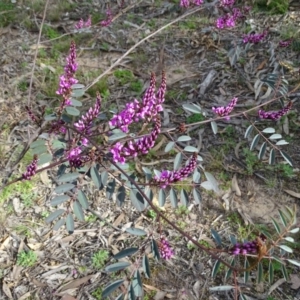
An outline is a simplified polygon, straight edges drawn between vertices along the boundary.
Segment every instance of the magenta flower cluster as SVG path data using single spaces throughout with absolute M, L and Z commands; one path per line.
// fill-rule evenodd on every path
M 82 159 L 81 155 L 82 151 L 81 147 L 78 146 L 70 150 L 67 155 L 68 160 L 71 167 L 75 167 L 77 168 L 82 166 Z
M 72 85 L 77 83 L 79 81 L 73 77 L 76 71 L 78 66 L 76 62 L 76 46 L 74 41 L 72 41 L 71 44 L 70 48 L 69 55 L 66 60 L 67 60 L 67 63 L 64 69 L 65 73 L 64 74 L 60 76 L 59 88 L 55 94 L 62 95 L 64 99 L 62 106 L 63 107 L 67 106 L 71 104 L 70 98 L 71 92 L 71 87 Z
M 22 176 L 23 180 L 27 180 L 32 179 L 30 178 L 36 174 L 38 159 L 37 155 L 35 155 L 31 163 L 27 166 L 26 171 L 26 172 L 22 174 Z
M 134 122 L 137 122 L 141 120 L 151 121 L 157 114 L 163 110 L 162 103 L 164 102 L 166 89 L 166 79 L 165 74 L 163 71 L 161 84 L 156 94 L 155 93 L 155 84 L 156 80 L 154 74 L 151 74 L 150 86 L 146 91 L 142 99 L 142 103 L 135 99 L 133 102 L 127 103 L 125 109 L 118 114 L 114 115 L 109 123 L 111 127 L 116 127 L 127 133 L 129 131 L 128 126 Z
M 91 133 L 92 123 L 98 116 L 100 112 L 101 104 L 101 97 L 99 93 L 98 92 L 95 105 L 88 110 L 85 115 L 82 115 L 80 119 L 75 123 L 74 124 L 75 128 L 80 132 L 86 135 L 90 135 Z
M 112 13 L 110 9 L 107 9 L 106 14 L 106 19 L 100 22 L 100 25 L 104 27 L 105 27 L 109 26 L 112 22 L 113 18 Z
M 243 43 L 252 43 L 256 44 L 258 43 L 266 37 L 268 33 L 268 30 L 264 30 L 263 33 L 258 34 L 252 33 L 245 35 L 243 35 Z
M 190 0 L 180 0 L 180 7 L 185 7 L 185 8 L 189 7 L 191 3 L 190 4 Z M 193 0 L 192 3 L 193 4 L 197 6 L 201 6 L 199 5 L 203 4 L 203 0 Z
M 159 244 L 158 243 L 160 255 L 163 259 L 167 260 L 171 258 L 174 254 L 174 252 L 171 247 L 168 241 L 163 237 L 161 237 Z
M 161 188 L 165 188 L 171 184 L 180 181 L 189 176 L 189 174 L 193 172 L 197 166 L 197 153 L 194 153 L 188 164 L 184 167 L 176 171 L 171 171 L 165 170 L 161 172 L 160 176 L 156 176 L 154 179 L 154 183 L 158 184 Z
M 242 243 L 238 243 L 233 246 L 229 251 L 230 254 L 235 255 L 242 255 L 253 254 L 257 254 L 258 252 L 258 244 L 257 240 L 254 240 L 254 241 Z
M 220 6 L 227 7 L 233 6 L 235 4 L 235 0 L 220 0 Z
M 111 149 L 111 154 L 112 152 L 114 161 L 123 164 L 125 163 L 127 157 L 135 157 L 140 154 L 147 154 L 152 147 L 153 147 L 158 136 L 160 132 L 161 124 L 160 118 L 158 117 L 157 117 L 155 122 L 154 127 L 151 133 L 135 141 L 130 141 L 124 144 L 122 144 L 119 142 L 114 145 Z
M 289 102 L 287 106 L 278 111 L 271 111 L 267 112 L 263 110 L 259 110 L 258 113 L 259 117 L 262 119 L 270 119 L 276 121 L 278 120 L 290 110 L 292 106 L 292 102 Z
M 226 107 L 212 107 L 212 111 L 220 116 L 220 117 L 227 116 L 225 119 L 228 120 L 231 118 L 228 116 L 234 108 L 236 106 L 238 98 L 236 97 L 234 97 Z
M 222 16 L 216 20 L 216 27 L 219 29 L 230 28 L 235 26 L 237 21 L 240 19 L 241 19 L 245 16 L 239 8 L 233 8 L 232 11 L 232 13 L 228 13 L 223 16 Z
M 87 28 L 91 26 L 91 16 L 89 16 L 87 20 L 88 21 L 83 21 L 83 19 L 79 19 L 81 20 L 76 24 L 75 23 L 75 28 L 79 30 L 80 29 Z
M 284 41 L 279 41 L 279 46 L 282 47 L 287 47 L 292 43 L 293 39 L 291 38 L 292 39 L 282 40 Z

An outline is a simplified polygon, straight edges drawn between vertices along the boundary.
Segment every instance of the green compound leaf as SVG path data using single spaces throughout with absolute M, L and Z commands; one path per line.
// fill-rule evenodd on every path
M 282 135 L 280 134 L 273 134 L 268 138 L 271 140 L 281 139 L 282 137 Z
M 291 233 L 295 233 L 299 232 L 300 229 L 299 228 L 295 228 L 289 231 Z
M 105 270 L 107 272 L 116 272 L 124 269 L 131 265 L 129 262 L 117 262 L 119 263 L 115 263 L 106 267 Z
M 51 206 L 56 206 L 65 202 L 71 198 L 67 195 L 61 195 L 59 196 L 58 196 L 52 199 L 50 203 Z
M 66 211 L 63 209 L 59 209 L 55 211 L 50 214 L 45 220 L 46 223 L 50 223 L 63 214 Z
M 244 281 L 245 285 L 247 283 L 249 279 L 250 273 L 249 271 L 244 271 Z M 250 266 L 250 265 L 247 258 L 245 256 L 244 269 L 248 269 Z
M 136 253 L 139 249 L 140 248 L 134 247 L 130 248 L 127 248 L 120 251 L 120 252 L 115 255 L 114 256 L 115 259 L 119 259 L 123 258 L 127 256 L 130 256 Z
M 126 195 L 126 191 L 124 186 L 120 186 L 117 192 L 116 201 L 117 204 L 120 208 L 124 203 Z
M 52 154 L 46 153 L 43 154 L 38 157 L 38 164 L 39 166 L 47 163 L 52 161 L 53 158 Z
M 173 141 L 169 142 L 166 146 L 164 150 L 164 152 L 168 152 L 172 150 L 174 147 L 175 146 L 175 142 L 171 142 Z
M 150 266 L 149 261 L 147 255 L 144 255 L 142 261 L 142 265 L 145 276 L 145 277 L 149 279 L 151 276 Z
M 263 266 L 261 262 L 259 262 L 258 265 L 258 270 L 257 283 L 258 283 L 262 282 L 263 278 Z
M 72 97 L 71 102 L 72 106 L 81 107 L 82 106 L 82 102 L 73 98 Z
M 285 266 L 284 264 L 281 264 L 281 269 L 283 276 L 286 281 L 289 281 L 289 277 Z
M 258 133 L 254 138 L 252 142 L 250 147 L 250 151 L 252 151 L 257 145 L 259 141 L 260 137 L 260 136 Z
M 67 215 L 66 222 L 66 227 L 69 234 L 73 234 L 74 230 L 74 221 L 73 217 L 70 213 Z
M 269 164 L 272 165 L 276 164 L 275 163 L 275 150 L 272 148 L 270 152 L 269 160 Z
M 92 180 L 96 187 L 97 187 L 100 191 L 103 187 L 102 183 L 101 178 L 97 169 L 95 166 L 93 166 L 90 168 L 90 172 Z
M 41 154 L 45 154 L 49 151 L 48 150 L 46 146 L 40 146 L 33 148 L 31 151 L 31 153 L 34 155 L 35 154 L 39 156 L 43 155 Z
M 107 184 L 108 176 L 108 172 L 107 171 L 103 171 L 101 174 L 101 180 L 103 185 L 105 186 Z
M 198 152 L 198 149 L 192 146 L 186 146 L 184 149 L 184 151 L 194 153 L 194 152 Z
M 112 180 L 108 182 L 106 189 L 106 198 L 109 200 L 111 200 L 115 191 L 116 183 L 115 179 L 112 179 Z
M 102 298 L 106 298 L 107 297 L 114 291 L 123 284 L 124 280 L 122 279 L 115 281 L 114 282 L 109 284 L 109 285 L 105 287 L 102 293 Z
M 128 294 L 127 292 L 128 300 L 136 300 L 136 298 L 134 292 L 133 286 L 132 283 L 131 283 L 128 288 Z
M 260 150 L 258 155 L 258 159 L 262 160 L 265 154 L 267 147 L 267 143 L 265 142 L 261 145 Z
M 73 211 L 75 215 L 78 219 L 78 220 L 83 221 L 84 221 L 84 213 L 80 203 L 78 201 L 74 201 L 73 204 Z
M 81 205 L 84 209 L 88 209 L 89 205 L 88 200 L 84 192 L 80 190 L 79 190 L 77 195 L 77 199 L 78 199 Z
M 132 188 L 130 191 L 130 195 L 129 196 L 131 201 L 135 208 L 139 211 L 143 211 L 145 207 L 145 205 L 143 197 L 137 190 Z
M 300 267 L 300 262 L 295 260 L 289 259 L 286 260 L 292 264 L 296 265 L 296 266 Z
M 153 192 L 152 190 L 148 185 L 145 189 L 145 194 L 150 201 L 152 202 L 153 198 L 154 194 L 153 196 Z M 149 205 L 147 201 L 145 201 L 145 207 L 149 207 L 147 206 Z
M 227 281 L 230 277 L 233 271 L 230 267 L 226 272 L 225 277 L 225 281 Z M 231 260 L 230 264 L 233 268 L 235 265 L 235 258 L 234 256 Z
M 270 127 L 268 128 L 266 128 L 261 132 L 265 133 L 269 133 L 270 134 L 275 133 L 275 129 Z
M 197 105 L 193 104 L 183 104 L 183 108 L 187 111 L 189 111 L 193 113 L 201 113 L 202 111 L 201 107 Z
M 193 196 L 194 200 L 196 203 L 197 204 L 201 204 L 201 202 L 202 198 L 200 193 L 195 187 L 193 190 Z
M 178 153 L 177 154 L 174 160 L 174 170 L 178 170 L 181 166 L 182 161 L 183 157 L 182 153 L 180 152 Z
M 193 182 L 199 184 L 200 182 L 201 177 L 201 173 L 196 169 L 193 174 Z
M 215 243 L 218 244 L 216 245 L 220 247 L 222 244 L 221 238 L 217 231 L 212 228 L 211 227 L 211 232 L 213 239 L 214 237 Z
M 272 284 L 274 279 L 274 271 L 273 264 L 272 260 L 269 260 L 268 276 L 269 283 Z
M 216 135 L 218 132 L 218 127 L 216 122 L 214 121 L 211 122 L 211 127 L 214 134 Z
M 254 125 L 250 125 L 246 130 L 244 137 L 244 138 L 248 138 L 248 135 L 249 137 L 252 132 L 254 127 L 252 126 Z
M 64 184 L 62 185 L 61 185 L 55 188 L 55 193 L 59 194 L 64 193 L 68 191 L 69 191 L 75 187 L 75 185 L 73 184 Z
M 57 231 L 62 226 L 66 223 L 66 218 L 62 218 L 58 221 L 57 222 L 53 227 L 53 230 Z
M 178 137 L 177 142 L 181 142 L 190 141 L 191 139 L 191 137 L 186 135 L 185 135 Z
M 68 173 L 63 175 L 58 178 L 58 181 L 61 182 L 70 182 L 76 179 L 80 176 L 80 173 L 74 172 L 70 173 Z
M 162 207 L 165 205 L 166 197 L 166 195 L 163 189 L 160 189 L 159 191 L 158 198 L 159 206 Z
M 277 246 L 286 252 L 291 253 L 293 253 L 293 249 L 285 245 L 279 245 Z
M 153 255 L 156 260 L 160 260 L 160 254 L 159 249 L 155 240 L 153 238 L 152 241 L 152 251 Z
M 187 207 L 189 202 L 189 198 L 187 192 L 183 189 L 182 188 L 180 195 L 180 200 L 181 204 L 185 206 L 186 207 Z
M 173 208 L 177 208 L 178 206 L 178 200 L 177 195 L 173 188 L 171 188 L 170 191 L 170 198 L 171 204 Z
M 74 116 L 78 116 L 80 115 L 80 111 L 74 107 L 70 106 L 67 106 L 66 108 L 66 112 L 70 115 Z
M 147 235 L 147 232 L 141 229 L 137 228 L 136 228 L 130 227 L 132 228 L 127 228 L 126 231 L 127 232 L 130 234 L 134 235 L 141 236 Z
M 282 211 L 280 210 L 279 209 L 279 213 L 281 221 L 284 227 L 287 227 L 288 225 L 287 220 L 286 222 L 286 217 Z
M 280 226 L 279 225 L 275 219 L 271 217 L 272 221 L 273 224 L 277 233 L 280 234 L 281 230 L 280 231 Z
M 142 281 L 141 278 L 139 270 L 136 270 L 133 277 L 132 281 L 132 285 L 134 292 L 135 296 L 137 297 L 141 297 L 143 293 Z
M 219 270 L 221 265 L 221 261 L 219 260 L 217 260 L 214 265 L 212 271 L 212 277 L 215 278 Z
M 279 140 L 281 141 L 276 142 L 277 147 L 279 145 L 280 146 L 281 145 L 285 145 L 290 144 L 288 142 L 284 140 Z
M 292 168 L 294 165 L 293 160 L 291 158 L 286 152 L 282 151 L 280 151 L 280 153 L 284 159 L 285 159 L 288 163 Z
M 32 143 L 31 143 L 30 147 L 31 149 L 42 146 L 45 146 L 45 140 L 41 139 L 39 139 L 37 140 Z

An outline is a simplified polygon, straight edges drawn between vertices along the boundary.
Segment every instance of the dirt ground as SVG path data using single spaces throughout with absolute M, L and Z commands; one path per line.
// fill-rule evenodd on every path
M 282 61 L 291 61 L 299 68 L 300 49 L 274 47 L 289 29 L 300 26 L 300 16 L 293 6 L 284 16 L 270 16 L 262 12 L 251 13 L 257 31 L 269 27 L 270 35 L 266 41 L 241 54 L 234 66 L 230 66 L 230 49 L 235 47 L 242 27 L 221 31 L 215 29 L 214 24 L 218 11 L 213 7 L 198 11 L 160 31 L 133 50 L 84 95 L 84 109 L 93 103 L 97 89 L 104 95 L 103 112 L 121 108 L 134 97 L 139 98 L 149 83 L 150 72 L 156 72 L 159 81 L 161 70 L 166 69 L 167 93 L 164 108 L 164 130 L 192 120 L 191 114 L 182 109 L 182 105 L 193 103 L 199 105 L 209 118 L 214 117 L 210 107 L 224 105 L 234 97 L 239 98 L 235 114 L 270 100 L 272 96 L 264 85 L 256 98 L 255 83 L 259 77 L 277 71 L 290 82 L 288 99 L 294 103 L 292 109 L 283 122 L 255 123 L 260 128 L 273 127 L 291 143 L 283 148 L 293 161 L 293 167 L 289 168 L 287 162 L 277 153 L 275 167 L 268 167 L 268 158 L 257 160 L 259 148 L 253 150 L 254 155 L 249 154 L 250 139 L 243 138 L 249 123 L 242 115 L 218 122 L 219 133 L 215 136 L 209 124 L 191 126 L 187 132 L 192 138 L 191 145 L 199 148 L 205 170 L 213 174 L 219 185 L 219 194 L 201 189 L 202 202 L 199 206 L 191 201 L 187 209 L 173 209 L 168 199 L 163 211 L 191 236 L 215 247 L 210 228 L 214 228 L 230 246 L 229 236 L 234 235 L 240 240 L 257 233 L 262 228 L 268 228 L 273 234 L 272 217 L 279 222 L 279 209 L 300 207 L 300 144 L 299 89 L 293 90 L 300 83 L 299 76 L 281 64 Z M 45 28 L 38 43 L 39 29 L 42 23 L 45 2 L 19 1 L 12 6 L 9 1 L 0 4 L 0 142 L 0 177 L 3 182 L 9 176 L 19 176 L 29 161 L 25 156 L 17 166 L 16 160 L 35 129 L 28 119 L 25 106 L 30 105 L 33 110 L 45 105 L 51 109 L 57 102 L 56 90 L 71 40 L 75 40 L 77 45 L 78 78 L 86 87 L 113 64 L 129 49 L 146 36 L 182 15 L 185 11 L 172 1 L 125 1 L 123 11 L 118 8 L 119 1 L 85 1 L 67 1 L 70 5 L 62 8 L 56 0 L 49 2 L 44 23 Z M 125 230 L 132 225 L 151 230 L 156 227 L 149 211 L 141 213 L 135 210 L 128 200 L 122 208 L 106 198 L 104 192 L 91 188 L 89 197 L 91 208 L 84 223 L 76 221 L 74 234 L 69 235 L 64 228 L 54 232 L 44 218 L 51 209 L 49 202 L 55 185 L 48 173 L 43 171 L 29 186 L 20 185 L 1 194 L 0 201 L 0 299 L 101 299 L 101 290 L 110 282 L 119 278 L 117 273 L 112 276 L 92 264 L 94 252 L 105 249 L 110 253 L 105 265 L 112 263 L 112 256 L 124 248 L 139 245 L 140 240 L 135 236 L 128 235 Z M 215 278 L 210 277 L 214 260 L 206 254 L 188 245 L 188 241 L 166 225 L 163 229 L 175 252 L 175 257 L 167 261 L 151 261 L 152 278 L 143 278 L 144 299 L 234 299 L 233 291 L 211 292 L 208 288 L 220 285 L 234 284 L 232 280 L 224 281 L 224 271 Z M 253 270 L 247 283 L 243 283 L 242 274 L 237 280 L 248 299 L 300 299 L 300 273 L 297 265 L 288 265 L 289 281 L 282 280 L 282 273 L 275 272 L 274 283 L 256 284 L 257 270 Z M 141 165 L 151 164 L 165 167 L 170 157 L 164 150 L 164 145 L 144 161 L 140 161 Z M 17 264 L 18 252 L 33 250 L 39 259 L 34 266 L 21 266 Z M 85 32 L 74 32 L 74 26 L 82 16 L 85 20 L 90 14 L 95 25 Z M 109 27 L 101 27 L 98 23 L 104 16 L 109 4 L 116 17 Z M 123 82 L 115 75 L 114 70 L 129 70 L 135 79 Z M 300 233 L 294 235 L 295 241 L 292 259 L 300 261 Z M 254 121 L 254 111 L 247 115 Z M 273 109 L 273 104 L 263 109 Z M 296 222 L 300 225 L 299 215 Z

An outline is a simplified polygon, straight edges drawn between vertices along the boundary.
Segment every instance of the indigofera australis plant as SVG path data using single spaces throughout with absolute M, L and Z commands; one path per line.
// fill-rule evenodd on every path
M 201 205 L 201 188 L 218 192 L 218 183 L 213 175 L 205 171 L 197 148 L 188 144 L 192 137 L 185 134 L 187 127 L 210 123 L 214 134 L 218 133 L 217 121 L 223 119 L 228 120 L 242 114 L 251 124 L 245 132 L 245 138 L 250 139 L 250 150 L 256 150 L 260 139 L 264 140 L 258 150 L 258 156 L 261 160 L 269 154 L 269 164 L 276 162 L 275 150 L 278 150 L 284 160 L 293 165 L 291 158 L 280 147 L 288 143 L 271 127 L 260 129 L 256 122 L 263 123 L 267 120 L 276 121 L 288 113 L 292 106 L 292 102 L 283 103 L 287 94 L 286 82 L 282 85 L 279 77 L 269 75 L 264 82 L 274 91 L 274 98 L 267 102 L 273 103 L 280 85 L 282 109 L 271 112 L 263 110 L 262 105 L 233 114 L 239 99 L 234 96 L 227 106 L 212 107 L 212 111 L 216 116 L 197 123 L 189 124 L 181 124 L 176 128 L 163 128 L 162 115 L 167 87 L 167 79 L 164 70 L 158 89 L 154 72 L 150 76 L 150 83 L 140 100 L 136 99 L 125 104 L 124 109 L 119 112 L 114 112 L 110 119 L 105 118 L 101 109 L 101 97 L 99 93 L 91 107 L 84 113 L 78 109 L 83 105 L 79 98 L 85 93 L 85 87 L 75 78 L 78 65 L 76 58 L 76 44 L 72 41 L 63 74 L 61 75 L 57 94 L 60 99 L 60 103 L 52 114 L 46 115 L 44 109 L 40 112 L 32 111 L 31 107 L 26 107 L 29 117 L 38 130 L 39 136 L 29 145 L 34 158 L 20 178 L 13 180 L 9 184 L 22 180 L 29 180 L 35 175 L 45 170 L 50 170 L 57 185 L 54 191 L 55 196 L 50 200 L 50 206 L 57 207 L 46 219 L 47 224 L 53 223 L 53 230 L 59 230 L 63 225 L 71 235 L 75 230 L 74 216 L 80 221 L 85 221 L 85 211 L 90 209 L 86 181 L 92 181 L 98 190 L 104 190 L 108 200 L 113 200 L 121 207 L 128 196 L 136 211 L 142 212 L 149 206 L 156 214 L 156 223 L 151 230 L 132 227 L 125 230 L 129 234 L 143 237 L 137 247 L 125 248 L 114 256 L 115 260 L 122 260 L 106 266 L 107 273 L 121 271 L 122 277 L 114 281 L 104 288 L 102 296 L 116 295 L 119 300 L 126 294 L 132 300 L 143 296 L 142 275 L 149 279 L 151 275 L 149 245 L 154 258 L 172 259 L 175 253 L 163 231 L 162 220 L 201 250 L 206 252 L 215 262 L 211 275 L 216 276 L 222 264 L 226 267 L 225 282 L 233 276 L 233 284 L 209 288 L 213 291 L 235 290 L 235 298 L 247 299 L 242 286 L 238 285 L 236 279 L 239 273 L 244 274 L 244 283 L 248 280 L 250 271 L 257 269 L 257 281 L 263 281 L 263 260 L 268 261 L 268 280 L 272 283 L 274 275 L 273 261 L 281 263 L 284 278 L 288 279 L 287 262 L 300 267 L 300 263 L 290 257 L 294 250 L 286 243 L 294 243 L 291 235 L 299 231 L 296 221 L 296 210 L 288 208 L 279 211 L 281 227 L 276 220 L 272 220 L 276 233 L 273 235 L 265 231 L 258 234 L 255 240 L 238 242 L 234 236 L 230 237 L 232 246 L 228 245 L 217 231 L 211 230 L 216 245 L 215 249 L 205 247 L 170 220 L 152 201 L 156 192 L 159 206 L 163 207 L 168 197 L 174 209 L 180 204 L 187 206 L 191 201 Z M 144 176 L 137 177 L 135 173 L 130 173 L 128 163 L 144 156 L 154 147 L 162 134 L 168 136 L 169 141 L 165 146 L 165 152 L 176 150 L 173 167 L 168 170 L 159 170 L 143 167 Z M 217 31 L 232 27 L 246 18 L 249 8 L 234 8 L 234 0 L 219 0 L 219 12 L 227 12 L 215 22 Z M 259 35 L 241 36 L 242 42 L 256 44 L 268 34 L 267 30 Z M 183 109 L 188 113 L 203 113 L 202 108 L 196 104 L 184 104 Z M 75 29 L 80 30 L 91 26 L 91 19 L 77 23 Z M 180 1 L 181 7 L 187 7 L 191 4 L 202 5 L 204 1 Z M 108 9 L 107 20 L 102 22 L 102 26 L 110 26 L 113 20 L 112 13 Z M 179 192 L 177 187 L 183 179 L 189 185 L 185 188 L 182 184 Z M 254 122 L 250 112 L 258 109 L 258 114 Z M 201 182 L 201 172 L 205 174 L 206 180 Z M 252 140 L 253 129 L 257 132 Z M 129 267 L 134 268 L 134 272 L 129 272 Z M 47 163 L 47 167 L 38 167 Z M 272 134 L 268 138 L 264 134 Z

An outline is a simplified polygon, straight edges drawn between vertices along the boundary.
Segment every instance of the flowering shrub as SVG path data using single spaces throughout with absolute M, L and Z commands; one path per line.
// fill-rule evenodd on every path
M 227 268 L 226 280 L 233 274 L 235 285 L 229 287 L 240 294 L 241 299 L 246 299 L 235 281 L 238 273 L 246 274 L 257 265 L 259 272 L 263 269 L 261 259 L 269 260 L 269 271 L 272 275 L 272 260 L 281 262 L 283 275 L 287 279 L 286 262 L 299 266 L 299 262 L 289 258 L 288 253 L 294 252 L 284 241 L 293 242 L 292 234 L 298 232 L 295 210 L 288 209 L 279 211 L 281 224 L 272 219 L 277 235 L 272 235 L 265 232 L 257 236 L 255 240 L 238 243 L 233 240 L 231 246 L 224 242 L 219 234 L 212 228 L 212 236 L 217 247 L 213 249 L 198 242 L 173 222 L 152 203 L 156 189 L 159 206 L 164 206 L 168 196 L 173 207 L 177 207 L 179 197 L 181 204 L 186 206 L 193 201 L 198 206 L 201 202 L 201 188 L 218 192 L 217 181 L 212 174 L 206 172 L 201 164 L 202 160 L 197 148 L 185 143 L 193 139 L 185 133 L 188 127 L 200 124 L 210 123 L 214 134 L 218 133 L 217 121 L 221 119 L 227 121 L 237 115 L 246 117 L 250 123 L 245 133 L 245 138 L 249 138 L 250 150 L 258 149 L 259 160 L 268 157 L 269 165 L 275 162 L 275 151 L 279 152 L 282 159 L 292 166 L 293 162 L 287 153 L 279 148 L 288 143 L 270 127 L 259 130 L 256 124 L 257 120 L 263 121 L 267 119 L 277 121 L 291 110 L 292 101 L 278 111 L 264 111 L 261 106 L 241 112 L 237 107 L 238 97 L 233 97 L 227 106 L 212 106 L 209 112 L 204 114 L 201 107 L 196 104 L 184 104 L 183 108 L 186 112 L 203 115 L 206 120 L 191 124 L 180 124 L 171 130 L 163 130 L 163 113 L 168 78 L 163 70 L 160 85 L 156 92 L 156 78 L 153 72 L 150 77 L 150 83 L 140 100 L 136 99 L 126 103 L 124 108 L 118 112 L 114 112 L 106 118 L 100 118 L 102 104 L 99 92 L 94 103 L 84 113 L 77 108 L 82 106 L 80 98 L 86 90 L 76 77 L 78 66 L 76 54 L 76 45 L 74 41 L 70 45 L 69 55 L 56 93 L 60 99 L 60 103 L 53 113 L 47 115 L 43 109 L 39 114 L 27 107 L 28 116 L 40 133 L 30 146 L 34 156 L 32 161 L 18 180 L 29 180 L 36 174 L 46 169 L 55 171 L 55 194 L 49 203 L 53 207 L 59 206 L 46 219 L 47 224 L 53 223 L 53 229 L 58 230 L 64 225 L 70 234 L 75 230 L 74 217 L 84 222 L 85 212 L 89 207 L 87 181 L 92 181 L 98 190 L 105 190 L 108 199 L 114 199 L 121 207 L 127 197 L 138 212 L 144 211 L 149 205 L 156 214 L 158 225 L 154 232 L 134 227 L 127 228 L 126 233 L 144 237 L 141 246 L 123 249 L 113 257 L 117 260 L 139 254 L 139 259 L 133 264 L 122 261 L 105 266 L 105 271 L 109 273 L 121 271 L 131 266 L 131 277 L 126 276 L 113 282 L 103 290 L 103 297 L 109 296 L 121 286 L 126 286 L 118 299 L 127 294 L 134 299 L 142 296 L 142 285 L 140 266 L 148 279 L 151 274 L 147 246 L 151 249 L 154 259 L 171 259 L 177 254 L 168 240 L 161 232 L 161 219 L 198 248 L 206 252 L 215 262 L 211 275 L 216 276 L 222 263 Z M 173 169 L 167 170 L 161 167 L 159 170 L 142 167 L 143 179 L 129 173 L 128 162 L 134 162 L 137 157 L 143 157 L 157 145 L 162 134 L 167 134 L 169 139 L 164 151 L 176 150 Z M 227 12 L 214 23 L 216 31 L 230 29 L 246 18 L 249 8 L 236 8 L 234 0 L 220 0 L 218 10 Z M 284 97 L 287 93 L 285 81 L 275 74 L 260 80 L 259 84 L 266 84 L 275 94 L 278 90 Z M 261 34 L 240 35 L 240 42 L 256 44 L 268 35 L 266 30 Z M 203 0 L 196 1 L 180 0 L 180 7 L 187 8 L 191 5 L 200 6 L 204 4 Z M 106 13 L 106 20 L 101 21 L 100 25 L 105 27 L 113 24 L 112 12 L 109 8 Z M 87 21 L 80 20 L 75 26 L 76 30 L 92 26 L 90 17 Z M 187 181 L 190 189 L 177 187 L 182 180 Z M 249 265 L 248 256 L 257 258 L 253 265 Z M 249 112 L 260 108 L 253 118 Z M 218 291 L 227 290 L 228 286 L 218 287 Z M 216 119 L 210 119 L 208 115 L 217 114 Z M 288 42 L 284 41 L 279 46 L 288 46 Z M 264 142 L 258 147 L 261 136 Z M 206 178 L 201 181 L 201 172 Z M 258 132 L 253 138 L 252 131 Z M 48 163 L 48 167 L 38 167 Z

